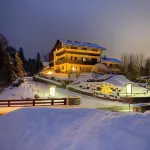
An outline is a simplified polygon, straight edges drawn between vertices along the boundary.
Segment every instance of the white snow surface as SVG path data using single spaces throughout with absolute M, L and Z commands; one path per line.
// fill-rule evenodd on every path
M 0 92 L 0 98 L 1 100 L 14 99 L 21 99 L 32 98 L 34 97 L 34 93 L 31 85 L 29 84 L 23 84 L 23 83 L 18 87 L 11 87 L 5 88 L 2 92 L 1 94 Z
M 93 109 L 60 109 L 38 108 L 22 108 L 24 109 L 17 110 L 11 113 L 4 115 L 0 117 L 0 150 L 149 150 L 150 144 L 150 113 L 140 114 L 133 113 L 129 114 L 124 114 Z

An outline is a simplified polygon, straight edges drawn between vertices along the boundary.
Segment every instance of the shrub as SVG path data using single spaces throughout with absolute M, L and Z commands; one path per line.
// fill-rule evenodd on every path
M 60 85 L 56 83 L 53 83 L 49 81 L 46 81 L 42 79 L 35 76 L 33 78 L 34 82 L 35 81 L 44 83 L 54 85 L 60 88 L 62 88 L 66 89 L 66 85 L 64 84 Z
M 80 105 L 81 101 L 80 102 L 80 97 L 69 97 L 69 105 Z
M 71 87 L 68 87 L 68 91 L 69 89 L 70 91 L 82 94 L 89 96 L 93 96 L 93 93 L 89 93 L 75 89 Z
M 53 77 L 51 77 L 51 80 L 55 80 L 55 78 Z
M 41 97 L 37 94 L 35 94 L 34 97 L 35 99 L 39 99 Z

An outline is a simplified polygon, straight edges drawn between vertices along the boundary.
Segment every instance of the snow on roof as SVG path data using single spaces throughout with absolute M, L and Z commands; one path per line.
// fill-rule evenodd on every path
M 111 62 L 118 63 L 122 63 L 122 61 L 118 60 L 120 59 L 106 57 L 101 57 L 101 62 Z
M 67 40 L 58 40 L 67 45 L 79 46 L 82 46 L 94 48 L 99 48 L 103 50 L 105 50 L 107 49 L 97 44 L 90 43 L 84 42 L 73 41 Z
M 148 113 L 144 114 L 134 113 L 128 113 L 124 114 L 93 109 L 61 109 L 39 108 L 23 108 L 25 109 L 20 109 L 8 114 L 4 115 L 0 117 L 0 150 L 8 150 L 12 149 L 17 150 L 113 150 L 149 150 L 150 144 L 149 140 L 150 138 L 150 116 Z

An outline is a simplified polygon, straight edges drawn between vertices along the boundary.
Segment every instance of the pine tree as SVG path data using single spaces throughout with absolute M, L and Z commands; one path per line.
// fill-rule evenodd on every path
M 5 72 L 7 74 L 5 74 L 9 85 L 11 83 L 17 78 L 17 76 L 14 70 L 15 70 L 15 65 L 14 67 L 13 61 L 10 55 L 6 53 L 4 53 L 4 59 L 3 68 L 5 68 Z
M 24 76 L 23 67 L 22 60 L 20 58 L 18 53 L 16 51 L 15 58 L 16 72 L 19 77 L 23 77 Z
M 24 71 L 25 69 L 25 67 L 26 63 L 25 65 L 26 62 L 23 49 L 24 48 L 20 47 L 18 53 L 20 57 L 20 59 L 22 60 Z
M 36 60 L 35 64 L 36 62 L 36 73 L 40 72 L 43 67 L 43 63 L 41 61 L 40 53 L 38 51 L 37 55 Z

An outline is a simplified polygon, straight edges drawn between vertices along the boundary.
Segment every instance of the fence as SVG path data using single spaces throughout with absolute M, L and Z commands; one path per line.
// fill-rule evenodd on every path
M 65 98 L 56 98 L 52 99 L 29 99 L 23 100 L 25 99 L 19 100 L 0 100 L 0 107 L 31 107 L 40 106 L 44 106 L 59 105 L 67 105 L 67 99 Z

